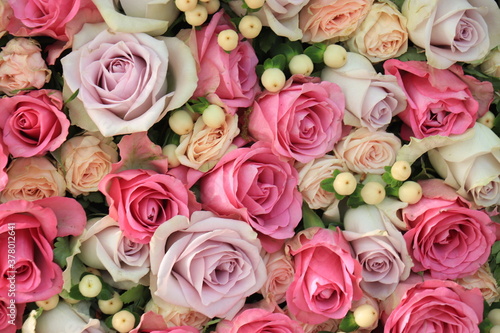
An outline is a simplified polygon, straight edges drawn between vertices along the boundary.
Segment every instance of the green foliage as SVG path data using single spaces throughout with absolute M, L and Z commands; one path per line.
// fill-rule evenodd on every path
M 312 227 L 319 227 L 324 228 L 325 226 L 323 222 L 319 216 L 311 209 L 307 203 L 307 202 L 303 201 L 302 208 L 302 213 L 304 229 L 306 229 Z
M 391 171 L 392 166 L 387 166 L 385 167 L 384 168 L 385 172 L 384 173 L 382 176 L 382 180 L 391 187 L 397 188 L 395 187 L 399 187 L 404 183 L 401 181 L 399 181 L 393 178 Z
M 352 332 L 358 329 L 359 327 L 360 326 L 355 323 L 353 311 L 352 313 L 350 310 L 347 315 L 343 318 L 339 326 L 339 329 L 344 332 L 349 333 L 347 332 Z
M 327 47 L 326 44 L 320 43 L 315 43 L 305 49 L 304 54 L 305 54 L 311 58 L 312 62 L 316 64 L 321 64 L 323 63 L 323 59 L 324 53 Z
M 200 98 L 190 99 L 185 105 L 186 109 L 192 112 L 202 114 L 205 109 L 211 104 L 205 97 L 198 97 Z
M 63 270 L 66 266 L 67 264 L 66 262 L 66 258 L 72 255 L 72 251 L 70 247 L 69 240 L 67 237 L 57 237 L 54 246 L 54 251 L 53 249 L 54 256 L 54 260 Z
M 121 293 L 120 298 L 124 304 L 127 304 L 135 302 L 141 299 L 146 289 L 143 285 L 139 284 L 138 285 L 126 291 L 122 294 Z
M 283 71 L 285 70 L 287 64 L 287 60 L 284 54 L 279 54 L 271 58 L 266 59 L 264 62 L 264 70 L 271 68 L 278 68 Z
M 410 46 L 409 48 L 408 46 L 408 51 L 396 59 L 398 59 L 401 61 L 426 61 L 427 59 L 425 55 L 424 50 L 419 48 L 415 46 Z
M 349 197 L 347 201 L 347 205 L 351 208 L 356 208 L 365 204 L 365 203 L 361 196 L 361 191 L 364 186 L 363 184 L 359 183 L 358 183 L 354 192 Z

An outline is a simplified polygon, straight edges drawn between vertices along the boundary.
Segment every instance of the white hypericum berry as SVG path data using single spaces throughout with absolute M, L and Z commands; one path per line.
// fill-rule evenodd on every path
M 193 26 L 200 26 L 206 21 L 208 17 L 208 12 L 204 5 L 198 4 L 197 4 L 194 9 L 187 11 L 185 11 L 185 18 L 187 23 Z
M 195 9 L 195 8 L 197 4 L 197 0 L 175 0 L 175 4 L 178 9 L 183 12 L 189 11 Z
M 363 304 L 355 309 L 353 313 L 355 323 L 362 328 L 367 328 L 371 326 L 377 321 L 378 321 L 378 312 L 372 305 L 368 304 Z
M 227 29 L 222 31 L 218 34 L 218 38 L 217 41 L 219 45 L 223 50 L 228 51 L 228 52 L 233 50 L 238 46 L 239 38 L 239 37 L 236 31 L 232 29 Z
M 500 333 L 500 325 L 496 325 L 492 327 L 491 326 L 489 333 Z
M 326 65 L 331 68 L 339 68 L 345 65 L 345 64 L 347 60 L 347 52 L 345 48 L 340 45 L 336 44 L 330 44 L 332 45 L 328 45 L 325 51 L 323 56 L 323 60 Z
M 219 10 L 220 6 L 220 1 L 218 0 L 207 0 L 209 1 L 204 1 L 201 3 L 206 9 L 208 14 L 213 14 Z
M 100 279 L 95 275 L 91 274 L 87 274 L 80 280 L 79 285 L 79 290 L 82 295 L 86 297 L 92 298 L 95 297 L 101 292 L 102 288 L 102 284 Z
M 246 5 L 250 8 L 253 9 L 257 9 L 263 6 L 265 2 L 265 0 L 245 0 Z
M 408 179 L 410 177 L 411 173 L 411 165 L 406 161 L 402 160 L 400 161 L 396 161 L 391 168 L 391 174 L 394 179 L 400 181 L 404 181 Z
M 278 68 L 268 68 L 263 73 L 261 78 L 261 82 L 265 89 L 271 92 L 276 92 L 280 90 L 284 87 L 286 81 L 286 77 L 282 70 Z
M 130 312 L 126 310 L 121 310 L 113 315 L 112 320 L 112 325 L 115 330 L 121 333 L 129 332 L 131 330 L 135 327 L 135 319 L 134 315 Z
M 365 203 L 373 205 L 376 205 L 380 203 L 384 200 L 386 194 L 384 186 L 379 183 L 374 181 L 370 181 L 365 184 L 361 191 L 361 197 Z
M 120 295 L 116 292 L 114 292 L 113 296 L 111 299 L 107 300 L 98 300 L 98 305 L 101 312 L 108 315 L 112 315 L 116 313 L 121 310 L 123 306 L 123 302 L 120 297 Z
M 38 301 L 35 302 L 37 306 L 41 308 L 45 311 L 48 311 L 53 309 L 58 305 L 59 301 L 59 295 L 57 294 L 53 296 L 46 300 Z
M 203 112 L 202 117 L 203 121 L 208 127 L 213 128 L 218 128 L 222 126 L 225 122 L 226 114 L 223 109 L 219 106 L 214 104 L 210 104 Z
M 333 185 L 335 192 L 339 194 L 340 195 L 348 195 L 352 194 L 355 190 L 357 185 L 357 181 L 353 174 L 350 172 L 342 172 L 337 175 L 334 180 Z
M 180 110 L 173 112 L 169 119 L 169 125 L 173 132 L 179 135 L 187 134 L 191 132 L 194 126 L 194 123 L 191 115 L 187 111 L 183 110 Z
M 398 195 L 400 200 L 409 204 L 414 204 L 418 202 L 421 198 L 422 196 L 422 189 L 420 185 L 416 182 L 412 181 L 407 181 L 403 183 L 403 184 L 399 189 Z
M 477 120 L 480 123 L 486 126 L 491 129 L 494 125 L 495 115 L 490 111 L 488 111 L 481 117 Z
M 167 157 L 169 169 L 170 168 L 174 168 L 180 165 L 181 164 L 175 152 L 177 145 L 173 144 L 168 144 L 162 148 L 162 153 Z
M 305 54 L 299 54 L 294 56 L 293 56 L 289 63 L 289 69 L 292 75 L 293 74 L 301 74 L 307 76 L 311 74 L 314 68 L 314 65 L 310 57 Z
M 243 36 L 244 37 L 248 39 L 252 39 L 258 36 L 262 29 L 262 24 L 261 20 L 257 17 L 253 15 L 247 15 L 242 17 L 239 23 L 238 28 L 240 32 Z
M 490 310 L 487 316 L 487 317 L 493 325 L 500 325 L 500 310 L 499 308 L 495 308 L 495 309 Z

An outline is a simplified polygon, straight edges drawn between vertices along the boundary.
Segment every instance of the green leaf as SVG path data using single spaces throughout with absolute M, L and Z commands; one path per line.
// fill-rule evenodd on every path
M 356 208 L 365 204 L 365 203 L 361 196 L 361 190 L 364 186 L 363 184 L 359 183 L 358 183 L 354 192 L 349 197 L 347 201 L 347 205 L 351 208 Z
M 76 98 L 79 92 L 79 89 L 77 89 L 64 103 L 64 105 L 66 105 L 72 101 Z
M 200 333 L 205 333 L 210 327 L 219 323 L 222 319 L 221 318 L 217 318 L 215 319 L 214 319 L 205 324 L 205 325 L 202 329 Z M 212 331 L 211 329 L 210 331 Z
M 312 227 L 319 227 L 324 228 L 325 226 L 323 222 L 319 216 L 311 209 L 307 203 L 307 202 L 303 201 L 302 208 L 302 212 L 303 224 L 305 229 Z
M 102 288 L 100 293 L 96 296 L 98 300 L 108 300 L 112 298 L 113 298 L 115 290 L 108 284 L 105 282 L 103 280 L 99 275 L 98 277 L 102 284 Z
M 391 0 L 398 8 L 401 12 L 401 9 L 405 0 Z
M 334 189 L 333 184 L 335 178 L 334 177 L 330 177 L 330 178 L 323 179 L 320 183 L 320 187 L 327 192 L 336 193 Z
M 144 286 L 140 284 L 139 284 L 126 291 L 122 294 L 121 293 L 120 298 L 124 304 L 127 304 L 132 303 L 140 299 L 142 296 L 145 290 Z
M 65 268 L 67 264 L 66 262 L 66 258 L 70 256 L 71 256 L 72 252 L 70 247 L 69 240 L 67 237 L 57 237 L 54 246 L 54 251 L 53 249 L 54 257 L 54 262 L 55 262 L 63 269 Z
M 391 166 L 387 166 L 385 167 L 384 168 L 385 172 L 384 173 L 382 176 L 382 180 L 391 187 L 395 188 L 399 188 L 404 183 L 401 181 L 399 181 L 393 178 L 391 171 Z
M 408 47 L 408 51 L 396 59 L 398 59 L 401 61 L 414 61 L 412 60 L 419 61 L 426 61 L 427 59 L 425 55 L 424 50 L 418 48 L 414 46 L 412 47 Z
M 260 51 L 267 53 L 275 44 L 276 46 L 277 35 L 273 33 L 269 33 L 272 31 L 271 30 L 263 29 L 259 35 L 258 44 Z
M 327 47 L 325 44 L 321 43 L 316 43 L 304 49 L 304 54 L 305 54 L 311 58 L 312 62 L 317 64 L 319 63 L 323 63 L 323 59 L 324 53 Z
M 287 66 L 287 60 L 285 56 L 286 55 L 280 54 L 273 57 L 272 60 L 273 67 L 281 69 L 283 72 L 285 69 L 286 64 Z
M 91 298 L 83 296 L 80 291 L 79 289 L 79 285 L 77 284 L 75 285 L 73 285 L 70 290 L 69 295 L 72 299 L 79 300 L 90 300 Z
M 348 333 L 348 332 L 352 332 L 358 329 L 359 327 L 360 326 L 355 323 L 353 311 L 352 313 L 350 310 L 347 315 L 343 318 L 339 326 L 339 328 L 340 330 Z
M 276 46 L 276 47 L 271 50 L 271 54 L 274 56 L 281 54 L 285 56 L 286 58 L 286 62 L 288 63 L 295 55 L 300 54 L 295 50 L 291 47 L 290 43 L 283 43 Z

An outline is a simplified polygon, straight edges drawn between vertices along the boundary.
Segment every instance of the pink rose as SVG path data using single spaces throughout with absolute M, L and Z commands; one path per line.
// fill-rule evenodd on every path
M 183 326 L 168 327 L 164 320 L 162 316 L 153 312 L 149 311 L 144 313 L 141 317 L 140 322 L 130 333 L 198 333 L 201 331 L 195 327 L 182 325 Z
M 24 303 L 47 299 L 61 291 L 63 283 L 61 268 L 53 260 L 53 243 L 56 237 L 62 237 L 70 235 L 78 235 L 83 231 L 86 221 L 86 215 L 81 205 L 73 199 L 62 197 L 54 197 L 31 202 L 20 200 L 14 200 L 0 205 L 0 248 L 6 259 L 0 262 L 0 297 L 15 299 L 16 303 Z M 13 282 L 15 287 L 10 287 Z
M 384 326 L 384 333 L 407 333 L 420 331 L 425 332 L 431 330 L 435 332 L 479 332 L 478 324 L 482 321 L 483 309 L 483 300 L 481 294 L 478 289 L 467 290 L 456 283 L 451 281 L 433 280 L 429 280 L 418 284 L 408 290 L 404 295 L 400 303 L 390 314 Z
M 221 216 L 239 219 L 247 222 L 257 231 L 265 249 L 269 252 L 277 251 L 286 239 L 294 236 L 294 230 L 300 221 L 302 215 L 301 210 L 302 198 L 297 189 L 298 179 L 297 172 L 290 163 L 282 160 L 272 153 L 271 149 L 267 144 L 258 142 L 249 148 L 240 148 L 232 151 L 225 155 L 214 168 L 201 178 L 200 188 L 203 207 Z
M 454 279 L 464 277 L 475 273 L 488 259 L 492 245 L 495 241 L 495 233 L 493 224 L 488 215 L 484 212 L 472 209 L 470 203 L 456 194 L 454 189 L 444 184 L 443 180 L 433 179 L 420 182 L 423 192 L 423 198 L 418 202 L 403 209 L 403 219 L 410 228 L 404 236 L 409 252 L 413 259 L 415 265 L 412 270 L 416 272 L 429 270 L 432 277 L 438 279 Z
M 16 38 L 9 41 L 2 49 L 0 53 L 0 91 L 8 95 L 15 95 L 17 91 L 29 88 L 35 88 L 39 89 L 43 87 L 45 83 L 49 82 L 51 75 L 51 70 L 47 69 L 47 66 L 42 58 L 40 44 L 34 40 L 23 38 Z
M 374 0 L 333 0 L 312 0 L 301 10 L 299 21 L 300 27 L 303 32 L 302 42 L 315 43 L 326 41 L 335 42 L 345 40 L 356 30 L 367 15 Z
M 291 313 L 301 322 L 312 324 L 318 324 L 329 319 L 339 319 L 344 317 L 351 307 L 353 301 L 361 298 L 362 292 L 360 286 L 362 266 L 351 256 L 351 250 L 349 244 L 343 236 L 340 230 L 335 230 L 313 227 L 304 230 L 298 233 L 286 245 L 286 250 L 292 257 L 294 262 L 295 274 L 294 280 L 286 294 L 287 305 Z
M 59 147 L 65 141 L 68 134 L 70 123 L 65 114 L 61 111 L 63 106 L 63 102 L 61 92 L 54 90 L 34 90 L 11 97 L 0 98 L 0 107 L 3 111 L 0 114 L 0 127 L 3 131 L 3 140 L 13 157 L 29 157 L 37 155 L 43 155 L 49 151 L 53 151 Z
M 148 315 L 146 319 L 148 324 L 159 323 L 161 317 L 162 326 L 156 325 L 156 329 L 166 327 L 189 326 L 195 327 L 201 329 L 209 322 L 211 318 L 191 308 L 172 304 L 166 302 L 162 302 L 161 307 L 152 300 L 150 300 L 146 305 L 144 311 L 154 313 L 154 319 L 152 315 Z
M 9 153 L 7 148 L 3 142 L 3 139 L 1 139 L 2 135 L 0 129 L 0 191 L 3 191 L 9 180 L 7 173 L 5 169 L 9 161 Z
M 23 315 L 26 304 L 15 303 L 15 300 L 6 297 L 0 296 L 0 330 L 4 333 L 15 333 L 21 328 L 23 321 Z
M 243 306 L 247 297 L 258 291 L 266 280 L 266 270 L 260 254 L 261 246 L 256 233 L 243 221 L 215 217 L 211 212 L 194 212 L 190 220 L 184 216 L 176 216 L 160 226 L 154 234 L 150 244 L 151 276 L 150 286 L 153 301 L 161 307 L 164 302 L 191 308 L 210 317 L 216 317 L 232 319 Z
M 221 321 L 216 328 L 216 333 L 262 333 L 269 332 L 292 333 L 303 333 L 303 330 L 299 323 L 293 320 L 285 314 L 281 313 L 275 313 L 259 308 L 252 308 L 243 311 L 230 321 L 228 320 Z
M 491 83 L 486 81 L 482 82 L 470 76 L 464 74 L 462 67 L 458 65 L 452 66 L 448 69 L 435 69 L 423 62 L 417 61 L 410 61 L 404 62 L 394 59 L 390 59 L 384 63 L 385 73 L 396 76 L 407 97 L 408 103 L 406 109 L 397 115 L 409 128 L 402 132 L 403 139 L 408 139 L 410 135 L 420 139 L 434 135 L 448 136 L 455 134 L 461 134 L 474 125 L 478 117 L 486 113 L 493 98 L 493 88 Z
M 345 103 L 343 94 L 338 85 L 325 81 L 321 81 L 317 78 L 307 77 L 296 75 L 290 78 L 282 89 L 276 93 L 264 92 L 254 103 L 248 121 L 249 134 L 257 140 L 271 143 L 272 149 L 275 154 L 289 159 L 293 158 L 300 162 L 305 163 L 325 155 L 341 137 Z
M 176 215 L 190 216 L 191 212 L 200 209 L 193 193 L 188 190 L 184 184 L 173 176 L 157 173 L 151 170 L 132 169 L 113 174 L 106 175 L 99 184 L 99 190 L 105 195 L 109 208 L 109 215 L 118 222 L 126 237 L 137 243 L 148 243 L 158 226 Z
M 230 114 L 235 114 L 238 109 L 249 107 L 260 90 L 258 78 L 255 72 L 255 67 L 259 62 L 252 46 L 249 41 L 241 41 L 243 36 L 239 35 L 240 41 L 235 49 L 230 52 L 226 52 L 217 44 L 217 37 L 220 32 L 227 29 L 237 30 L 222 10 L 214 14 L 208 24 L 199 30 L 195 29 L 183 30 L 177 36 L 188 44 L 195 58 L 198 71 L 198 85 L 192 97 L 205 97 L 212 103 L 221 106 Z

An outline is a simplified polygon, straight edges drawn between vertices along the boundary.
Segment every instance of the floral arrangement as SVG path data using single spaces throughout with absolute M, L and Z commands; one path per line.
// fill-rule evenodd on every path
M 500 214 L 500 9 L 494 0 L 328 0 L 0 0 L 0 288 L 0 331 L 29 333 L 164 332 L 361 332 L 500 332 Z

